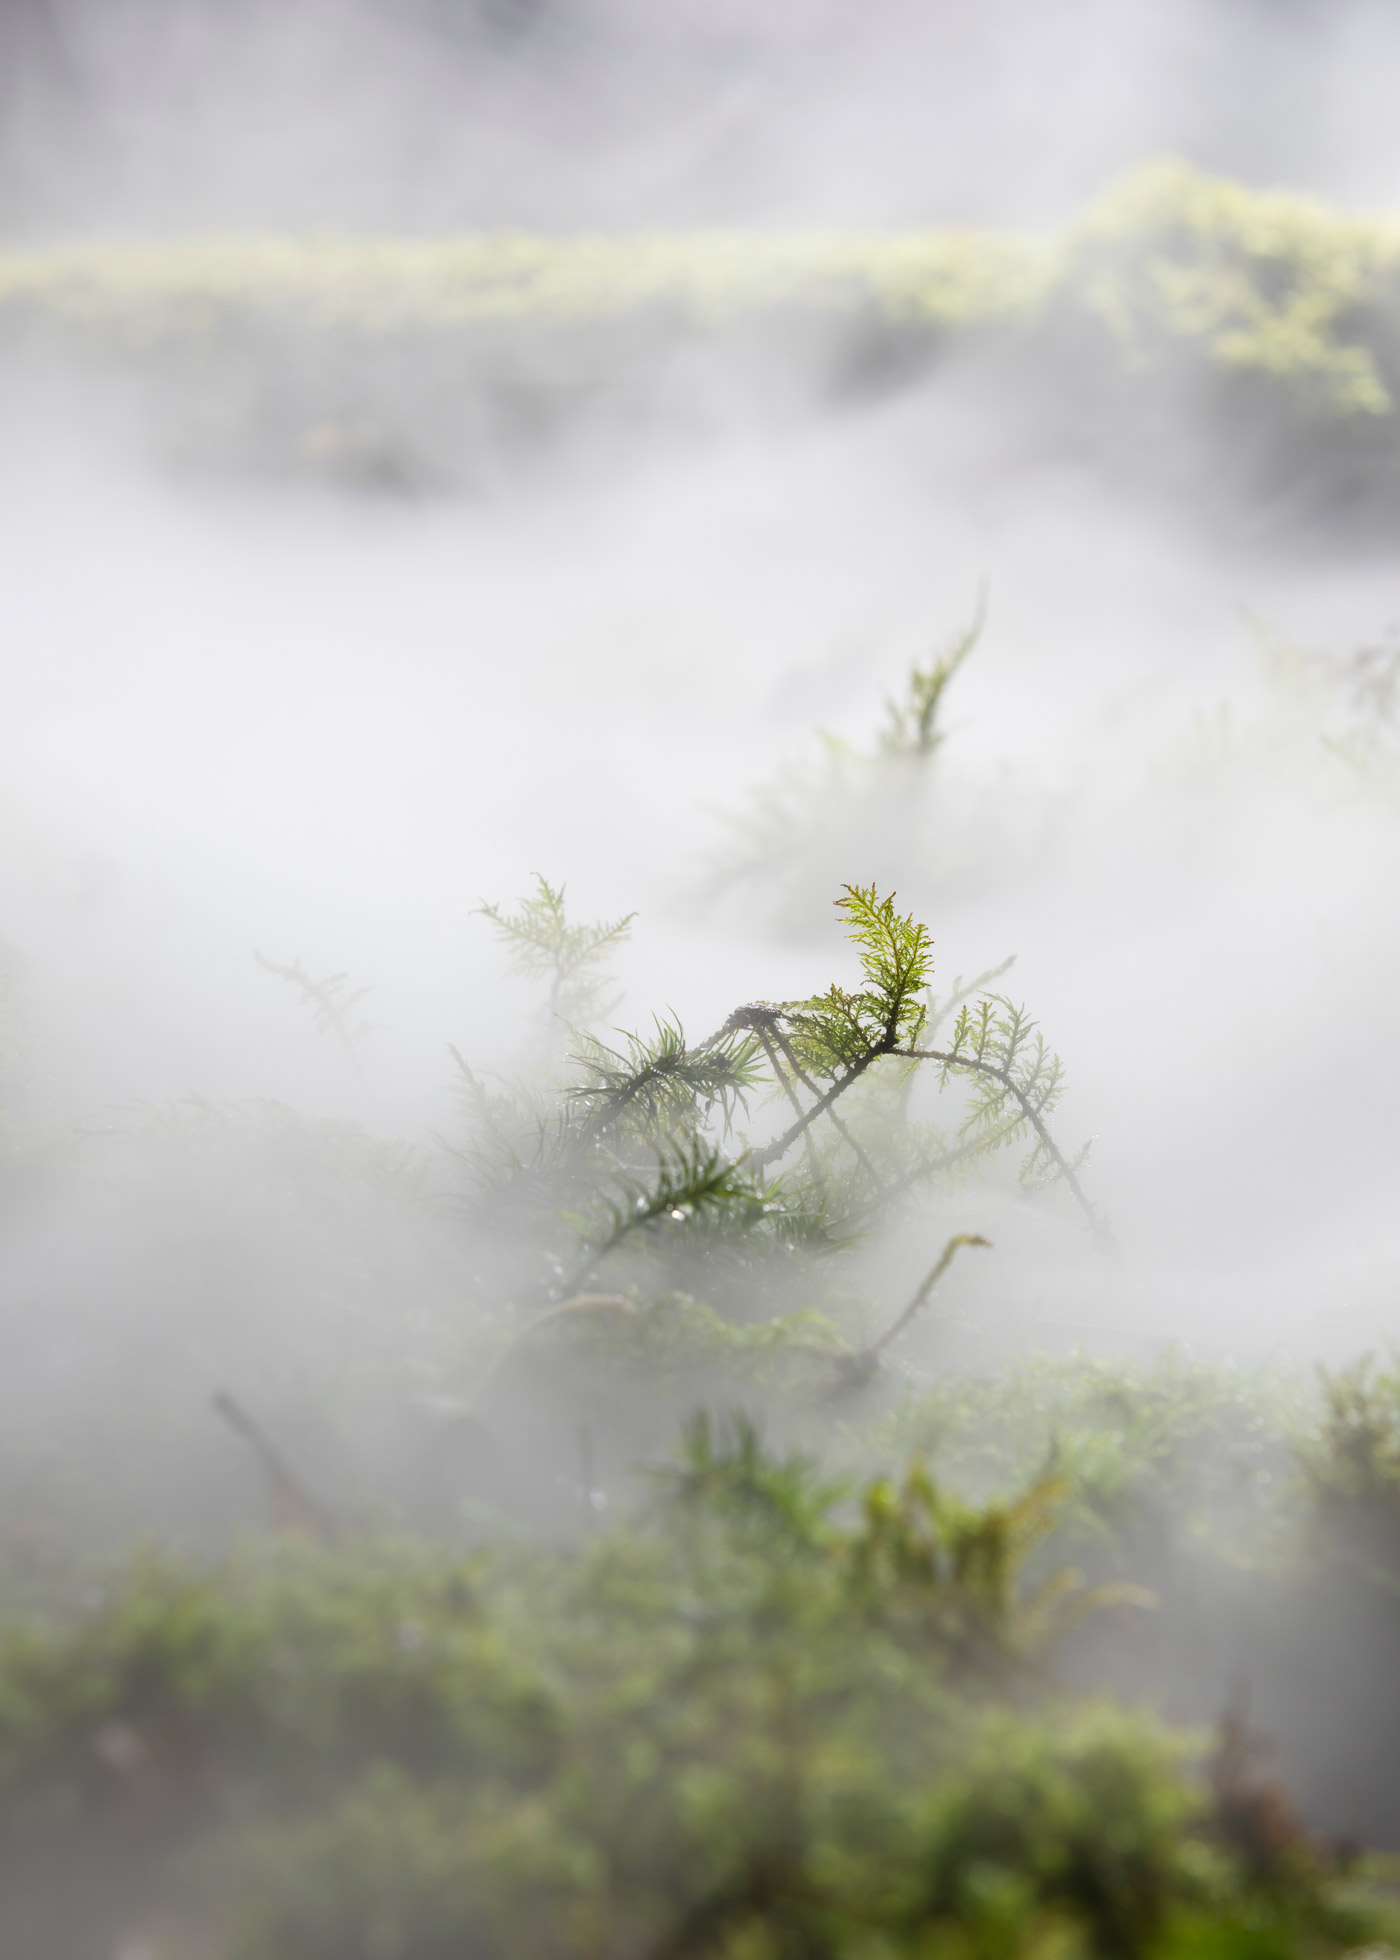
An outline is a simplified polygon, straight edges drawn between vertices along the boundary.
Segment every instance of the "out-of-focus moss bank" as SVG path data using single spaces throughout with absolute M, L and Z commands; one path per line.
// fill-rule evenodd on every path
M 1146 375 L 1165 370 L 1248 390 L 1287 420 L 1344 425 L 1373 452 L 1380 425 L 1387 454 L 1400 396 L 1400 220 L 1347 217 L 1312 199 L 1210 179 L 1183 163 L 1163 160 L 1132 173 L 1059 233 L 1040 236 L 946 228 L 896 234 L 716 232 L 547 236 L 504 234 L 420 239 L 253 236 L 194 240 L 70 243 L 0 255 L 0 333 L 7 342 L 180 371 L 258 374 L 262 389 L 222 410 L 223 438 L 240 416 L 277 424 L 286 457 L 364 480 L 426 484 L 457 473 L 442 449 L 442 397 L 484 382 L 513 391 L 511 430 L 602 382 L 634 386 L 660 345 L 768 334 L 823 347 L 819 378 L 842 385 L 906 377 L 952 346 L 993 345 L 1071 365 L 1082 384 L 1103 389 L 1102 357 L 1131 394 Z M 433 395 L 422 423 L 438 426 L 438 454 L 416 426 L 413 389 Z
M 1152 1717 L 1057 1691 L 1043 1670 L 1051 1645 L 1076 1613 L 1133 1609 L 1123 1590 L 1086 1596 L 1067 1571 L 1029 1578 L 1026 1557 L 1054 1523 L 1056 1481 L 978 1508 L 951 1497 L 921 1466 L 840 1489 L 802 1458 L 767 1452 L 747 1424 L 697 1421 L 642 1518 L 568 1552 L 499 1544 L 473 1555 L 401 1541 L 247 1554 L 210 1572 L 139 1557 L 62 1627 L 10 1626 L 0 1637 L 0 1922 L 5 1951 L 43 1960 L 101 1951 L 178 1960 L 447 1960 L 447 1956 L 688 1956 L 726 1960 L 839 1956 L 1331 1956 L 1394 1935 L 1382 1868 L 1312 1838 L 1238 1717 L 1216 1739 L 1175 1736 Z
M 512 233 L 431 239 L 250 237 L 153 243 L 74 245 L 0 256 L 0 318 L 35 320 L 147 345 L 160 340 L 198 341 L 258 319 L 285 317 L 325 330 L 367 334 L 437 332 L 498 320 L 556 326 L 620 318 L 654 307 L 709 325 L 780 307 L 875 314 L 930 330 L 1032 321 L 1057 302 L 1074 301 L 1105 321 L 1130 351 L 1156 332 L 1198 342 L 1223 366 L 1284 377 L 1319 394 L 1339 413 L 1390 414 L 1396 401 L 1371 310 L 1389 312 L 1400 296 L 1400 222 L 1347 218 L 1313 200 L 1209 179 L 1182 163 L 1162 162 L 1131 175 L 1063 233 L 1045 238 L 956 229 L 891 234 L 698 232 L 547 237 Z
M 959 232 L 860 237 L 819 233 L 803 236 L 695 232 L 551 237 L 512 233 L 433 239 L 247 237 L 167 243 L 64 247 L 0 260 L 0 294 L 9 317 L 26 310 L 56 323 L 130 336 L 134 344 L 161 338 L 198 338 L 250 317 L 288 315 L 323 329 L 366 333 L 433 332 L 496 320 L 559 326 L 621 317 L 657 305 L 709 324 L 776 306 L 852 309 L 868 305 L 926 324 L 964 323 L 1018 311 L 1041 293 L 1043 255 L 1029 243 Z

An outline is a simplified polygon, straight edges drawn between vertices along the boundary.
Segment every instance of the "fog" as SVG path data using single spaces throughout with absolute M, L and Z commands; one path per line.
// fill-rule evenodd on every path
M 629 1026 L 669 1007 L 693 1030 L 716 1025 L 738 1000 L 810 992 L 840 958 L 829 903 L 842 878 L 891 877 L 934 932 L 940 973 L 979 971 L 1016 952 L 1016 983 L 1068 1062 L 1071 1093 L 1061 1121 L 1096 1141 L 1092 1173 L 1146 1298 L 1132 1309 L 1150 1332 L 1265 1347 L 1286 1336 L 1326 1350 L 1385 1331 L 1396 1249 L 1387 1122 L 1397 834 L 1394 800 L 1336 785 L 1314 730 L 1271 760 L 1250 756 L 1251 730 L 1288 721 L 1262 678 L 1249 612 L 1305 643 L 1344 649 L 1372 638 L 1391 600 L 1384 562 L 1209 540 L 1178 514 L 1116 505 L 1086 470 L 949 471 L 936 402 L 906 395 L 879 410 L 751 438 L 742 429 L 616 472 L 424 505 L 234 484 L 185 490 L 73 441 L 7 460 L 4 633 L 11 668 L 5 738 L 8 936 L 35 1020 L 30 1092 L 49 1120 L 97 1121 L 136 1099 L 275 1097 L 419 1140 L 445 1122 L 448 1041 L 500 1066 L 522 1037 L 521 1010 L 475 906 L 522 891 L 535 870 L 565 882 L 583 917 L 640 912 L 625 964 Z M 905 667 L 967 615 L 983 578 L 990 594 L 986 636 L 951 696 L 949 733 L 923 837 L 821 841 L 792 891 L 723 875 L 734 850 L 725 824 L 783 764 L 812 758 L 817 725 L 866 743 Z M 253 948 L 373 987 L 359 1076 L 251 960 Z M 1241 761 L 1213 757 L 1209 726 L 1230 704 Z
M 937 991 L 1001 964 L 1067 1068 L 1055 1129 L 1112 1232 L 1105 1251 L 1061 1189 L 1023 1194 L 1011 1166 L 949 1190 L 856 1253 L 853 1291 L 890 1317 L 951 1231 L 986 1234 L 995 1250 L 955 1268 L 958 1329 L 907 1350 L 922 1379 L 1073 1348 L 1146 1361 L 1170 1349 L 1299 1369 L 1389 1346 L 1398 1323 L 1400 812 L 1394 703 L 1359 707 L 1344 661 L 1395 639 L 1394 493 L 1336 494 L 1314 424 L 1280 443 L 1168 372 L 1114 379 L 1073 345 L 866 359 L 795 309 L 759 332 L 657 334 L 610 356 L 565 331 L 501 380 L 491 349 L 382 355 L 259 346 L 296 441 L 249 436 L 236 361 L 192 381 L 171 359 L 10 333 L 0 349 L 0 917 L 9 1019 L 0 1305 L 9 1504 L 103 1550 L 145 1532 L 217 1546 L 261 1514 L 252 1468 L 208 1410 L 214 1390 L 235 1390 L 323 1476 L 435 1526 L 420 1414 L 480 1374 L 479 1326 L 500 1308 L 471 1235 L 436 1211 L 462 1131 L 451 1045 L 484 1074 L 539 1062 L 539 1006 L 477 908 L 562 881 L 574 920 L 636 915 L 606 1026 L 645 1029 L 664 1012 L 702 1037 L 741 1003 L 805 998 L 855 970 L 831 907 L 843 881 L 892 887 L 934 934 Z M 1362 0 L 842 6 L 821 0 L 775 9 L 567 0 L 214 6 L 211 0 L 10 0 L 0 25 L 0 252 L 214 236 L 855 230 L 1063 225 L 1124 170 L 1165 152 L 1253 187 L 1303 190 L 1351 211 L 1400 206 L 1400 139 L 1386 94 L 1400 46 L 1395 10 Z M 987 623 L 940 709 L 941 745 L 904 799 L 868 784 L 888 703 L 979 607 Z M 253 955 L 369 988 L 350 1054 Z M 426 1196 L 335 1181 L 367 1137 L 421 1154 Z M 308 464 L 325 399 L 375 467 Z M 598 1436 L 600 1482 L 653 1438 Z M 375 447 L 398 415 L 413 468 Z M 850 745 L 841 790 L 822 733 Z
M 832 0 L 796 0 L 778 16 L 738 5 L 652 7 L 623 0 L 312 0 L 296 7 L 204 0 L 12 0 L 5 13 L 5 223 L 15 232 L 300 226 L 407 229 L 789 223 L 1050 222 L 1145 154 L 1179 150 L 1210 171 L 1302 184 L 1346 201 L 1385 205 L 1400 183 L 1400 152 L 1385 91 L 1400 29 L 1382 0 L 1076 0 L 1046 16 L 1014 0 L 961 9 L 932 0 L 884 0 L 873 17 Z

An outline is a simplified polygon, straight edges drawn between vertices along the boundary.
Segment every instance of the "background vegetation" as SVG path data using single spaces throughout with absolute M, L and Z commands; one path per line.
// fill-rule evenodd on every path
M 581 417 L 634 416 L 640 401 L 678 416 L 676 351 L 699 338 L 724 343 L 758 382 L 742 391 L 749 410 L 784 370 L 819 400 L 900 388 L 935 364 L 986 353 L 1017 393 L 1018 412 L 1043 419 L 1067 388 L 1073 432 L 1148 470 L 1170 468 L 1169 424 L 1188 415 L 1219 469 L 1244 442 L 1249 485 L 1268 467 L 1304 470 L 1320 503 L 1394 496 L 1400 356 L 1400 224 L 1345 215 L 1309 198 L 1216 180 L 1181 162 L 1162 161 L 1130 174 L 1058 234 L 955 229 L 900 233 L 603 233 L 550 237 L 511 232 L 416 238 L 257 236 L 32 248 L 0 254 L 0 332 L 11 349 L 73 353 L 148 378 L 165 449 L 188 460 L 278 468 L 389 489 L 425 491 L 471 480 L 482 459 L 529 434 L 556 439 Z
M 0 1634 L 0 1920 L 7 1952 L 433 1959 L 451 1954 L 1344 1954 L 1400 1933 L 1389 1865 L 1400 1736 L 1373 1669 L 1395 1638 L 1400 1567 L 1400 1378 L 1369 1363 L 1324 1381 L 1200 1365 L 1174 1352 L 1148 1368 L 1077 1358 L 973 1377 L 901 1357 L 985 1240 L 954 1236 L 908 1302 L 882 1305 L 842 1281 L 861 1229 L 1020 1150 L 1020 1180 L 1111 1252 L 1111 1236 L 1051 1126 L 1063 1071 L 1020 1007 L 980 984 L 936 998 L 927 929 L 870 886 L 838 897 L 854 970 L 811 999 L 746 1003 L 697 1044 L 672 1019 L 607 1044 L 585 1025 L 607 1000 L 606 961 L 632 922 L 572 923 L 563 890 L 541 879 L 519 905 L 484 908 L 542 1006 L 540 1059 L 514 1084 L 458 1064 L 464 1124 L 438 1164 L 267 1110 L 253 1161 L 275 1146 L 329 1226 L 300 1283 L 363 1286 L 350 1221 L 380 1209 L 365 1243 L 404 1271 L 383 1221 L 434 1247 L 446 1285 L 422 1292 L 409 1319 L 347 1344 L 344 1310 L 307 1328 L 314 1397 L 359 1433 L 357 1480 L 335 1479 L 304 1422 L 286 1444 L 240 1398 L 214 1397 L 270 1527 L 221 1552 L 209 1517 L 186 1551 L 102 1547 L 96 1491 L 36 1478 L 0 1549 L 11 1608 Z M 348 1039 L 349 981 L 262 959 L 329 1033 Z M 916 670 L 888 754 L 936 751 L 934 669 Z M 228 1119 L 199 1106 L 146 1125 L 187 1163 L 204 1131 L 227 1167 Z M 415 1449 L 400 1431 L 377 1468 L 367 1437 L 413 1379 Z M 137 1410 L 116 1412 L 112 1460 L 131 1456 Z M 919 1076 L 928 1074 L 942 1124 L 915 1113 Z M 1323 1711 L 1310 1693 L 1320 1666 L 1334 1677 Z
M 1398 642 L 1389 629 L 1340 654 L 1256 618 L 1257 705 L 1161 738 L 1150 663 L 1183 660 L 1240 562 L 1151 583 L 1176 529 L 1246 538 L 1392 542 L 1400 490 L 1400 225 L 1164 160 L 1132 172 L 1057 227 L 931 225 L 1015 148 L 1032 161 L 989 212 L 1070 210 L 1100 165 L 1058 157 L 1050 120 L 1154 67 L 1094 9 L 1057 77 L 1016 10 L 953 10 L 864 92 L 826 39 L 827 84 L 734 33 L 731 10 L 453 0 L 235 9 L 182 0 L 18 1 L 0 13 L 0 376 L 14 427 L 9 519 L 41 562 L 15 575 L 14 636 L 33 657 L 14 723 L 114 859 L 155 861 L 178 828 L 191 865 L 144 910 L 69 865 L 64 795 L 19 773 L 6 838 L 43 901 L 4 896 L 68 966 L 0 956 L 0 1955 L 18 1960 L 810 1960 L 1375 1960 L 1400 1948 L 1400 1373 L 1383 1353 L 1330 1369 L 1229 1361 L 1231 1329 L 1282 1325 L 1285 1291 L 1329 1312 L 1372 1249 L 1384 1291 L 1382 1209 L 1342 1189 L 1386 1174 L 1394 1040 L 1383 928 L 1397 782 Z M 775 612 L 757 567 L 789 551 L 789 614 L 825 538 L 858 552 L 885 631 L 902 567 L 923 606 L 932 587 L 1011 561 L 1038 690 L 1019 764 L 950 771 L 948 717 L 988 612 L 919 657 L 866 743 L 828 737 L 741 814 L 638 1014 L 613 973 L 654 924 L 645 891 L 577 904 L 574 866 L 630 829 L 650 843 L 690 790 L 667 724 L 691 719 L 695 778 L 772 726 L 775 675 L 810 719 L 842 664 L 752 657 Z M 442 1017 L 442 1134 L 406 1142 L 365 1115 L 390 976 L 263 933 L 282 860 L 306 859 L 280 914 L 420 962 L 423 912 L 464 911 L 464 809 L 492 836 L 553 821 L 574 861 L 479 903 L 516 999 Z M 138 1043 L 181 984 L 124 1007 L 101 955 L 126 931 L 143 993 L 166 945 L 220 947 L 253 910 L 243 978 L 354 1090 L 310 1115 L 251 1090 L 93 1111 L 51 992 L 82 992 L 92 1048 L 203 1057 L 236 1048 L 218 1000 L 196 1040 Z M 1051 695 L 1073 696 L 1074 590 L 1122 583 L 1155 750 L 1106 717 L 1077 784 Z M 1280 10 L 1231 0 L 1248 31 L 1216 129 L 1173 110 L 1153 130 L 1259 182 L 1310 178 L 1308 146 L 1225 141 L 1256 85 L 1277 106 L 1325 39 L 1314 22 L 1269 84 Z M 1160 1321 L 1228 1306 L 1208 1355 L 1158 1337 L 1104 1193 L 1151 1186 L 1203 1258 Z M 725 578 L 758 623 L 737 654 L 646 615 L 647 556 L 706 529 L 678 605 Z M 613 662 L 573 617 L 611 533 L 645 645 Z M 694 1025 L 696 947 L 745 905 L 764 922 L 740 986 Z M 738 432 L 706 491 L 655 516 L 655 476 L 598 513 L 632 451 L 664 467 Z M 1244 1282 L 1199 1212 L 1210 1181 L 1275 1228 Z M 1285 956 L 1250 989 L 1240 939 L 1266 903 L 1288 916 Z M 1193 113 L 1210 65 L 1185 5 L 1176 86 Z M 204 557 L 182 493 L 202 474 L 229 562 Z M 489 493 L 536 472 L 547 493 L 512 533 Z M 1072 973 L 1054 974 L 1050 918 L 1079 876 Z M 998 87 L 962 102 L 958 48 L 994 48 Z M 379 512 L 265 494 L 269 483 L 378 494 Z M 418 770 L 483 783 L 477 802 L 415 800 Z M 1000 935 L 1038 904 L 1026 994 Z M 401 506 L 441 498 L 440 564 Z M 499 600 L 512 579 L 542 589 L 533 628 Z M 762 197 L 727 160 L 772 141 Z M 270 590 L 266 632 L 217 590 Z M 198 647 L 162 607 L 188 581 Z M 1355 113 L 1373 183 L 1385 124 Z M 326 551 L 326 583 L 298 586 L 291 559 Z M 655 886 L 691 875 L 660 841 Z M 754 434 L 798 435 L 778 470 Z M 555 613 L 566 654 L 531 665 Z M 1354 604 L 1374 619 L 1386 557 Z M 1114 1164 L 1130 1107 L 1140 1159 Z M 606 815 L 601 777 L 637 777 Z

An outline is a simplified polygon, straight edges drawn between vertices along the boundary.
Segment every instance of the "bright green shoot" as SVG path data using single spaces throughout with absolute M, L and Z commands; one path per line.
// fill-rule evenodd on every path
M 623 1033 L 610 1043 L 582 1034 L 572 1057 L 574 1077 L 531 1093 L 513 1113 L 510 1093 L 487 1093 L 463 1065 L 475 1118 L 475 1140 L 458 1153 L 478 1190 L 467 1202 L 495 1230 L 507 1219 L 530 1238 L 508 1262 L 513 1274 L 549 1271 L 525 1290 L 542 1305 L 589 1281 L 607 1264 L 685 1267 L 687 1288 L 713 1258 L 727 1268 L 784 1254 L 784 1271 L 796 1272 L 793 1255 L 838 1253 L 871 1221 L 916 1191 L 1022 1139 L 1030 1143 L 1023 1184 L 1065 1183 L 1097 1233 L 1102 1229 L 1077 1177 L 1082 1158 L 1065 1158 L 1049 1125 L 1062 1088 L 1062 1067 L 1022 1007 L 980 989 L 1001 967 L 938 1007 L 929 1000 L 934 951 L 928 928 L 875 886 L 848 884 L 834 901 L 859 964 L 859 980 L 802 1000 L 741 1005 L 709 1039 L 691 1045 L 675 1017 L 657 1018 L 650 1034 Z M 623 936 L 630 921 L 584 929 L 567 926 L 560 891 L 539 879 L 536 894 L 511 915 L 485 908 L 525 970 L 550 974 L 558 992 Z M 922 1063 L 933 1062 L 937 1086 L 963 1089 L 958 1125 L 949 1133 L 912 1118 L 907 1106 L 910 1081 Z M 750 1104 L 785 1107 L 785 1126 L 776 1134 L 753 1136 Z M 944 1269 L 950 1251 L 894 1331 L 904 1327 Z M 928 1046 L 949 1015 L 955 1016 L 947 1047 Z M 868 1372 L 886 1342 L 854 1359 Z M 964 1233 L 952 1245 L 982 1242 Z

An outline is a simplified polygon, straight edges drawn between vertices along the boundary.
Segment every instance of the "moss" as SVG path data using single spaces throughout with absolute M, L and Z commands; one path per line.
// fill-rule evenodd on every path
M 1338 1952 L 1384 1924 L 1374 1896 L 1342 1896 L 1322 1860 L 1280 1881 L 1230 1841 L 1189 1763 L 1200 1747 L 1147 1716 L 1053 1690 L 1034 1665 L 1055 1623 L 1023 1567 L 1057 1500 L 1050 1487 L 980 1510 L 947 1498 L 919 1467 L 851 1494 L 804 1458 L 771 1455 L 745 1424 L 697 1427 L 641 1519 L 569 1552 L 500 1545 L 467 1557 L 408 1541 L 256 1551 L 199 1572 L 147 1553 L 111 1579 L 104 1599 L 68 1623 L 10 1627 L 0 1645 L 0 1759 L 9 1922 L 37 1958 L 115 1938 L 112 1918 L 195 1927 L 204 1953 L 245 1960 L 658 1952 L 699 1955 L 1069 1951 L 1109 1955 L 1190 1949 L 1210 1926 L 1264 1924 L 1279 1954 Z M 53 1885 L 57 1865 L 92 1882 Z
M 52 248 L 0 256 L 0 320 L 57 328 L 137 351 L 165 343 L 212 346 L 225 336 L 275 324 L 300 333 L 369 338 L 458 334 L 496 321 L 553 331 L 659 313 L 710 328 L 763 313 L 870 314 L 929 334 L 1015 323 L 1032 330 L 1050 308 L 1076 305 L 1106 323 L 1132 357 L 1142 358 L 1157 335 L 1195 344 L 1224 370 L 1271 376 L 1341 415 L 1386 416 L 1394 410 L 1390 371 L 1400 264 L 1400 222 L 1348 217 L 1313 199 L 1214 179 L 1174 159 L 1130 173 L 1061 233 L 1039 237 L 955 228 L 908 234 L 673 233 L 560 238 L 512 233 L 442 239 L 252 237 Z

